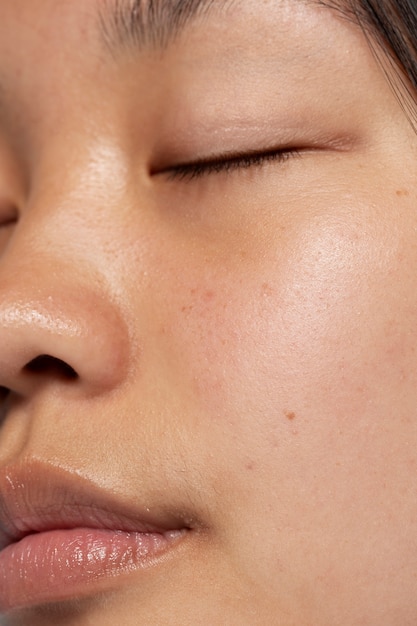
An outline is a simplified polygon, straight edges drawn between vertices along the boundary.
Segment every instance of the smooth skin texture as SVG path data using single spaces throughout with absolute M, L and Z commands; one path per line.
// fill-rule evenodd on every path
M 214 9 L 191 21 L 168 45 L 111 50 L 102 37 L 98 15 L 106 4 L 97 0 L 0 0 L 0 192 L 2 217 L 0 271 L 0 384 L 12 390 L 0 430 L 0 465 L 5 466 L 29 460 L 56 466 L 91 480 L 135 505 L 185 511 L 194 530 L 166 560 L 152 569 L 113 580 L 110 590 L 61 606 L 35 607 L 8 615 L 7 625 L 55 626 L 138 625 L 416 626 L 417 620 L 417 354 L 416 136 L 360 29 L 329 8 L 295 0 L 244 0 L 214 4 Z M 178 165 L 255 151 L 263 152 L 296 149 L 298 153 L 246 167 L 178 169 Z M 44 353 L 62 360 L 79 375 L 73 381 L 62 376 L 58 368 L 41 368 L 30 376 L 22 372 L 28 361 Z

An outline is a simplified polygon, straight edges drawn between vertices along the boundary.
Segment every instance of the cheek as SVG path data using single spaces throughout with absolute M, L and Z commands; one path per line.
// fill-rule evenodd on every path
M 203 473 L 212 477 L 213 491 L 220 496 L 219 520 L 227 519 L 239 538 L 241 530 L 236 520 L 245 519 L 246 527 L 264 539 L 239 555 L 255 578 L 269 589 L 272 570 L 287 590 L 289 572 L 297 571 L 315 598 L 340 586 L 340 598 L 347 579 L 358 582 L 358 593 L 367 604 L 367 582 L 376 569 L 389 576 L 415 547 L 415 503 L 414 483 L 417 439 L 415 412 L 417 401 L 417 363 L 412 340 L 417 319 L 417 299 L 413 282 L 417 255 L 408 226 L 401 229 L 376 217 L 356 225 L 352 219 L 336 220 L 325 215 L 302 229 L 285 247 L 285 254 L 268 253 L 256 269 L 246 272 L 239 266 L 224 268 L 194 292 L 191 306 L 173 316 L 173 333 L 181 338 L 182 377 L 177 386 L 191 385 L 196 418 L 194 424 L 195 448 L 207 462 Z M 231 512 L 223 510 L 233 494 Z M 413 529 L 404 534 L 403 526 Z
M 407 270 L 416 260 L 412 249 L 407 253 L 400 235 L 376 219 L 364 225 L 323 216 L 302 229 L 279 253 L 271 252 L 249 269 L 242 264 L 225 264 L 222 269 L 206 273 L 204 281 L 190 278 L 187 290 L 180 290 L 180 302 L 171 318 L 172 333 L 184 367 L 182 371 L 189 383 L 204 416 L 217 421 L 226 420 L 244 436 L 262 426 L 262 432 L 274 433 L 279 423 L 296 422 L 295 418 L 346 419 L 361 415 L 369 404 L 381 395 L 381 386 L 386 396 L 396 392 L 404 383 L 404 371 L 410 375 L 414 364 L 412 346 L 408 341 L 408 333 L 414 325 L 416 308 L 408 295 L 413 292 L 411 275 L 407 278 Z

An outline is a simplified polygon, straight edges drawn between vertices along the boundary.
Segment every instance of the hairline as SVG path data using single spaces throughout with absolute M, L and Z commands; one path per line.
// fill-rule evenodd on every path
M 179 36 L 186 26 L 192 21 L 198 18 L 202 19 L 214 10 L 226 11 L 237 0 L 222 0 L 221 7 L 217 0 L 107 0 L 99 10 L 99 21 L 101 36 L 107 48 L 115 55 L 124 50 L 141 50 L 148 47 L 164 49 Z

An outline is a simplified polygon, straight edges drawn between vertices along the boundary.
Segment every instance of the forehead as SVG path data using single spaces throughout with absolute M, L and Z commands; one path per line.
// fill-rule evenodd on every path
M 128 46 L 162 48 L 169 44 L 191 24 L 204 28 L 211 23 L 223 21 L 232 29 L 235 23 L 243 14 L 248 18 L 265 15 L 277 29 L 283 23 L 290 26 L 288 17 L 298 20 L 302 12 L 308 7 L 318 13 L 327 5 L 334 6 L 333 2 L 327 3 L 315 0 L 265 0 L 261 3 L 257 0 L 74 0 L 70 3 L 60 0 L 4 0 L 2 4 L 2 20 L 0 26 L 5 34 L 11 27 L 13 34 L 25 31 L 31 35 L 58 32 L 60 36 L 74 34 L 73 30 L 78 32 L 79 36 L 88 35 L 105 41 L 112 49 Z M 310 9 L 307 19 L 312 19 L 313 13 Z M 256 24 L 248 22 L 248 30 Z
M 20 110 L 22 125 L 32 124 L 33 132 L 41 132 L 42 124 L 58 127 L 63 116 L 69 119 L 68 112 L 85 113 L 104 109 L 115 104 L 120 109 L 133 99 L 137 107 L 145 96 L 151 106 L 165 102 L 175 93 L 184 110 L 191 109 L 190 98 L 212 92 L 217 94 L 212 106 L 212 116 L 227 97 L 237 109 L 256 93 L 264 92 L 264 108 L 270 98 L 279 96 L 284 116 L 300 89 L 308 99 L 319 88 L 324 95 L 342 80 L 349 81 L 360 65 L 372 64 L 363 35 L 358 28 L 321 3 L 314 0 L 160 0 L 149 1 L 113 0 L 3 0 L 0 28 L 0 100 L 15 117 Z M 266 93 L 267 82 L 274 84 L 274 93 Z
M 64 0 L 3 0 L 0 27 L 0 71 L 15 60 L 32 72 L 41 71 L 45 61 L 68 63 L 78 58 L 82 68 L 87 53 L 91 62 L 103 62 L 141 53 L 166 51 L 181 38 L 182 45 L 189 45 L 189 58 L 200 53 L 207 44 L 216 39 L 221 44 L 234 41 L 247 46 L 247 51 L 255 54 L 260 51 L 256 40 L 261 36 L 265 43 L 271 44 L 270 57 L 287 56 L 294 58 L 298 50 L 309 47 L 312 56 L 316 49 L 327 49 L 332 39 L 331 34 L 336 28 L 341 15 L 315 0 L 203 0 L 73 0 L 69 3 Z M 43 56 L 43 64 L 37 64 L 36 59 Z

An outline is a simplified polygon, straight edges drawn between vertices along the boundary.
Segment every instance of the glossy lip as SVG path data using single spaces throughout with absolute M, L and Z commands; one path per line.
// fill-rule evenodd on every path
M 147 568 L 160 562 L 161 558 L 177 544 L 191 528 L 184 518 L 162 508 L 134 507 L 129 506 L 120 498 L 78 475 L 50 465 L 34 461 L 0 470 L 0 611 L 7 611 L 13 608 L 30 606 L 39 603 L 56 601 L 95 592 L 118 575 Z M 154 502 L 153 498 L 143 498 L 142 502 Z

